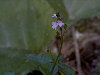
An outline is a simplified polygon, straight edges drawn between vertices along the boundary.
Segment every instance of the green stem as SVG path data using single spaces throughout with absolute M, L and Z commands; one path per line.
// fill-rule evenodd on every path
M 59 59 L 62 47 L 63 43 L 63 39 L 62 30 L 61 31 L 61 44 L 59 49 L 58 47 L 58 50 L 59 52 L 57 57 L 52 68 L 51 75 L 52 75 L 53 72 L 57 63 Z

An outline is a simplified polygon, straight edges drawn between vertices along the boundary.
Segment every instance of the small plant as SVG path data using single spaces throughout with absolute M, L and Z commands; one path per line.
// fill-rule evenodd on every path
M 58 43 L 58 54 L 55 60 L 51 71 L 51 75 L 53 74 L 56 64 L 58 64 L 60 61 L 59 60 L 61 53 L 61 51 L 63 43 L 63 38 L 64 34 L 63 34 L 62 30 L 65 24 L 62 22 L 62 19 L 59 13 L 56 13 L 55 15 L 54 13 L 52 17 L 56 18 L 56 21 L 52 22 L 52 29 L 55 29 L 57 32 L 56 36 Z

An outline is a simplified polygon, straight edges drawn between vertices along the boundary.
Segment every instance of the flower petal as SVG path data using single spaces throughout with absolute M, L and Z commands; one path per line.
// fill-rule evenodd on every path
M 60 20 L 57 21 L 57 22 L 60 27 L 64 25 L 64 23 Z
M 52 28 L 55 29 L 56 29 L 58 25 L 57 22 L 52 22 Z

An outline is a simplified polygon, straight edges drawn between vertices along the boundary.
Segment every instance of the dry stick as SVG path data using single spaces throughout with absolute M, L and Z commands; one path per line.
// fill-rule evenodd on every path
M 77 44 L 77 39 L 75 35 L 75 29 L 76 28 L 72 27 L 72 33 L 74 44 L 75 48 L 75 52 L 77 65 L 78 75 L 83 75 L 81 65 L 80 56 L 78 42 Z

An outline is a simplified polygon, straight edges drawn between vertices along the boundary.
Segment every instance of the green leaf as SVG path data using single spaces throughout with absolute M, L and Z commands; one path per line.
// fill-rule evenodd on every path
M 15 73 L 13 72 L 5 72 L 4 75 L 15 75 Z
M 54 9 L 49 5 L 47 1 L 43 0 L 0 0 L 0 46 L 7 46 L 21 48 L 27 49 L 29 50 L 40 51 L 48 42 L 49 41 L 54 37 L 55 32 L 52 30 L 51 25 L 51 16 L 54 11 Z
M 27 73 L 32 71 L 33 70 L 39 70 L 45 75 L 49 75 L 51 71 L 52 65 L 53 60 L 52 59 L 50 56 L 49 54 L 49 56 L 46 54 L 40 53 L 42 54 L 34 53 L 30 52 L 32 51 L 23 50 L 15 48 L 7 48 L 3 47 L 1 48 L 0 49 L 0 75 L 10 75 L 8 74 L 17 75 L 26 75 Z M 74 73 L 70 68 L 65 65 L 61 63 L 60 64 L 59 63 L 55 69 L 55 71 L 56 73 L 58 69 L 65 75 L 69 74 L 70 75 L 74 75 Z
M 48 73 L 48 64 L 52 62 L 52 58 L 51 58 L 48 56 L 44 54 L 39 54 L 33 53 L 30 51 L 21 50 L 9 48 L 0 48 L 0 75 L 4 75 L 8 74 L 9 75 L 9 74 L 16 75 L 22 75 L 20 74 L 24 75 L 28 74 L 27 73 L 32 71 L 33 70 L 39 70 L 43 72 L 44 74 L 47 73 Z M 44 60 L 44 64 L 43 62 Z
M 59 71 L 60 71 L 65 75 L 75 75 L 74 71 L 70 68 L 64 64 L 62 63 L 60 63 L 59 66 Z
M 27 56 L 30 62 L 31 61 L 36 61 L 37 64 L 37 62 L 43 64 L 47 64 L 52 62 L 52 60 L 49 56 L 48 58 L 47 55 L 39 54 L 31 54 L 27 55 Z M 44 60 L 44 58 L 45 58 L 45 59 Z M 37 61 L 37 59 L 38 59 L 38 60 Z

